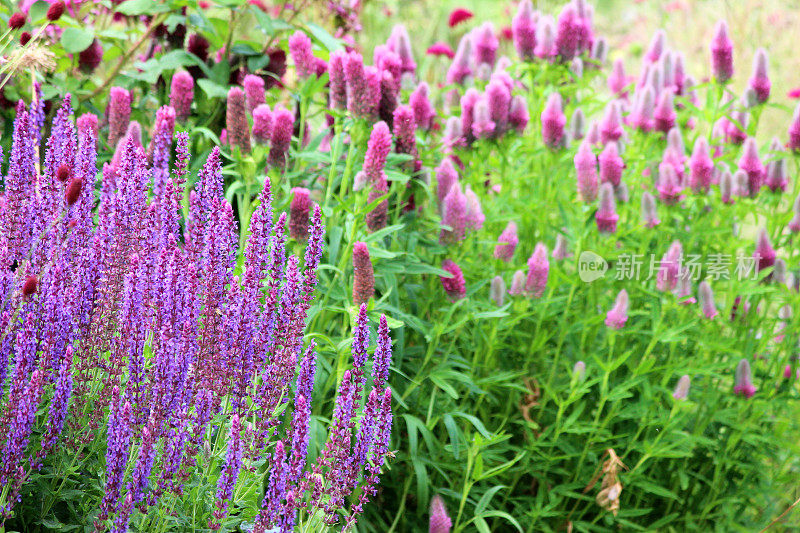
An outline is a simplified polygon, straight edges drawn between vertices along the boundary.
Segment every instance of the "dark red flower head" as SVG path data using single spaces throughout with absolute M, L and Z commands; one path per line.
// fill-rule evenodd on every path
M 22 293 L 23 297 L 28 297 L 32 295 L 36 292 L 38 285 L 38 279 L 36 275 L 32 275 L 27 277 L 22 287 Z
M 465 8 L 455 8 L 450 14 L 448 23 L 451 28 L 473 17 L 473 13 Z
M 20 34 L 20 40 L 19 38 L 20 44 L 21 46 L 25 46 L 30 40 L 32 36 L 30 32 L 25 31 Z
M 17 12 L 12 14 L 8 22 L 8 27 L 13 30 L 21 28 L 26 22 L 26 15 L 21 12 Z
M 72 179 L 67 187 L 65 194 L 65 199 L 68 205 L 72 205 L 78 201 L 82 188 L 83 183 L 81 177 L 77 177 Z
M 63 164 L 58 167 L 56 174 L 56 179 L 63 183 L 67 182 L 71 176 L 71 167 L 67 164 Z
M 91 72 L 99 66 L 103 56 L 103 49 L 98 39 L 94 39 L 91 45 L 87 48 L 79 53 L 78 62 L 82 71 L 87 72 Z
M 65 10 L 65 2 L 62 0 L 58 0 L 51 4 L 47 11 L 46 16 L 49 21 L 54 22 L 61 18 Z
M 195 55 L 203 61 L 206 61 L 208 57 L 208 50 L 210 45 L 207 39 L 201 35 L 195 33 L 195 34 L 190 35 L 187 44 L 187 51 Z

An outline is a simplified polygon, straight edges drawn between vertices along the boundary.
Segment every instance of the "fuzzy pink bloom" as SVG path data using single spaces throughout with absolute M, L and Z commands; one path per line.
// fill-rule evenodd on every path
M 487 138 L 491 138 L 497 130 L 497 124 L 491 118 L 491 113 L 488 101 L 484 94 L 476 103 L 473 109 L 472 126 L 472 133 L 474 137 L 478 139 Z
M 472 46 L 472 42 L 469 34 L 466 34 L 460 41 L 450 66 L 446 75 L 446 82 L 449 84 L 464 84 L 467 79 L 473 74 L 471 63 Z
M 473 13 L 469 10 L 464 8 L 455 8 L 450 14 L 448 20 L 448 25 L 452 28 L 461 23 L 473 17 Z
M 794 201 L 792 210 L 793 212 L 793 217 L 789 223 L 788 222 L 788 227 L 792 233 L 796 233 L 800 232 L 800 193 Z
M 715 318 L 718 314 L 714 300 L 713 292 L 710 285 L 706 280 L 700 283 L 698 290 L 698 294 L 699 300 L 703 314 L 709 319 Z
M 228 132 L 228 137 L 231 147 L 239 147 L 243 154 L 247 154 L 251 151 L 250 136 L 250 130 L 246 114 L 246 100 L 244 91 L 238 87 L 233 87 L 228 91 L 227 101 L 226 128 Z
M 628 318 L 629 298 L 627 292 L 623 289 L 617 295 L 614 306 L 607 312 L 605 322 L 606 326 L 618 330 L 623 328 Z
M 397 24 L 392 29 L 390 37 L 387 43 L 390 49 L 394 51 L 400 58 L 402 73 L 414 73 L 416 69 L 416 64 L 414 60 L 410 37 L 406 28 L 403 24 Z
M 625 166 L 623 159 L 620 155 L 616 142 L 609 142 L 598 157 L 600 173 L 600 181 L 610 183 L 615 188 L 620 185 L 623 170 Z
M 268 160 L 269 164 L 282 169 L 286 166 L 288 153 L 292 137 L 294 121 L 294 115 L 285 108 L 279 107 L 273 110 L 272 117 L 272 129 L 270 139 L 270 150 L 268 156 Z
M 90 113 L 86 113 L 77 118 L 77 128 L 79 137 L 90 131 L 92 134 L 93 138 L 97 139 L 98 133 L 98 119 L 96 115 Z
M 732 197 L 734 193 L 734 186 L 733 177 L 729 170 L 725 169 L 722 173 L 719 180 L 719 184 L 721 201 L 726 204 L 733 204 L 735 201 Z
M 386 123 L 381 121 L 374 125 L 368 142 L 363 168 L 369 180 L 373 184 L 378 183 L 382 177 L 387 158 L 392 146 L 392 135 Z
M 738 168 L 746 173 L 748 177 L 749 192 L 751 197 L 755 197 L 758 193 L 763 184 L 765 176 L 765 168 L 762 163 L 758 152 L 758 148 L 755 139 L 751 137 L 746 139 L 741 151 L 741 156 L 738 162 Z
M 448 229 L 443 227 L 440 234 L 440 242 L 444 244 L 451 244 L 463 240 L 465 236 L 468 223 L 467 215 L 468 201 L 459 184 L 455 183 L 451 187 L 443 202 L 442 225 L 450 228 Z
M 440 208 L 443 210 L 444 204 L 444 200 L 453 185 L 458 182 L 458 174 L 454 166 L 452 161 L 449 157 L 445 157 L 440 164 L 435 170 L 437 183 L 437 195 Z
M 660 200 L 664 203 L 668 205 L 676 204 L 683 199 L 683 188 L 674 169 L 671 165 L 662 165 L 659 166 L 659 179 L 656 187 L 658 191 Z
M 430 101 L 429 94 L 429 87 L 426 82 L 422 82 L 414 89 L 409 98 L 409 104 L 414 113 L 414 118 L 415 122 L 420 129 L 427 130 L 431 128 L 436 113 Z
M 312 51 L 312 43 L 309 37 L 303 32 L 299 30 L 289 37 L 288 42 L 289 50 L 299 78 L 306 78 L 316 73 L 315 63 Z
M 618 59 L 613 62 L 612 70 L 607 79 L 607 85 L 609 90 L 617 97 L 625 97 L 627 94 L 626 88 L 630 81 L 627 75 L 625 74 L 624 63 L 622 59 Z
M 345 70 L 345 61 L 348 53 L 341 51 L 335 51 L 331 53 L 328 65 L 329 81 L 329 98 L 331 107 L 335 109 L 345 109 L 347 106 L 347 86 Z
M 498 238 L 498 243 L 495 247 L 494 252 L 494 257 L 502 260 L 506 262 L 510 261 L 512 258 L 518 242 L 517 225 L 511 220 Z
M 437 42 L 432 45 L 426 50 L 426 55 L 441 56 L 445 56 L 452 60 L 455 56 L 455 53 L 451 47 L 447 43 L 441 42 Z
M 431 501 L 430 514 L 429 533 L 450 533 L 452 523 L 450 518 L 447 513 L 443 500 L 438 495 L 433 497 Z
M 689 162 L 690 175 L 689 178 L 689 185 L 696 194 L 704 194 L 708 192 L 713 177 L 714 169 L 714 163 L 710 156 L 710 150 L 708 142 L 704 137 L 699 137 L 696 141 Z
M 618 102 L 611 102 L 606 106 L 604 114 L 599 124 L 600 140 L 602 144 L 606 144 L 610 142 L 618 142 L 624 133 L 621 124 L 622 120 L 620 107 Z
M 513 296 L 520 295 L 524 294 L 525 290 L 525 285 L 526 277 L 525 272 L 521 270 L 516 270 L 512 278 L 512 282 L 509 290 L 509 294 Z
M 666 292 L 674 290 L 678 283 L 683 254 L 682 246 L 680 242 L 676 240 L 671 244 L 669 249 L 662 258 L 657 275 L 656 286 L 659 291 Z
M 535 56 L 541 59 L 550 60 L 558 54 L 555 43 L 556 35 L 555 22 L 552 16 L 548 15 L 544 15 L 540 17 L 537 27 L 537 43 L 534 52 Z
M 536 245 L 533 253 L 528 260 L 528 272 L 525 287 L 525 292 L 537 298 L 542 296 L 547 284 L 549 269 L 548 252 L 546 246 L 539 241 Z
M 756 268 L 759 272 L 766 268 L 772 267 L 775 263 L 777 255 L 775 250 L 773 247 L 767 232 L 765 228 L 761 228 L 759 231 L 756 243 L 756 248 L 753 256 L 757 263 Z
M 467 201 L 467 209 L 466 213 L 467 225 L 469 229 L 477 230 L 481 229 L 485 220 L 485 216 L 482 211 L 480 201 L 475 192 L 468 185 L 465 190 L 465 194 Z
M 367 214 L 366 219 L 367 228 L 371 232 L 378 231 L 386 227 L 388 216 L 388 200 L 384 199 L 378 203 L 376 207 Z M 388 185 L 385 174 L 381 170 L 381 176 L 378 182 L 373 182 L 368 197 L 368 202 L 371 203 L 386 195 L 388 191 Z
M 619 217 L 616 211 L 615 199 L 614 194 L 614 190 L 611 184 L 606 182 L 601 184 L 599 192 L 599 207 L 595 214 L 595 218 L 598 229 L 601 233 L 615 233 L 617 228 L 617 222 Z
M 445 154 L 452 154 L 454 148 L 460 146 L 464 146 L 464 136 L 462 130 L 461 118 L 453 116 L 447 119 L 442 137 L 443 150 Z
M 172 76 L 170 91 L 170 106 L 174 108 L 176 113 L 176 117 L 179 121 L 183 121 L 191 115 L 191 106 L 194 95 L 194 81 L 191 75 L 185 71 L 178 71 Z
M 395 152 L 401 154 L 406 154 L 410 155 L 414 158 L 411 163 L 414 172 L 421 170 L 421 163 L 419 160 L 416 142 L 416 125 L 413 111 L 409 106 L 401 105 L 396 108 L 393 115 L 393 131 L 395 139 Z
M 110 91 L 108 110 L 109 131 L 108 142 L 110 146 L 115 147 L 120 139 L 124 136 L 127 131 L 130 120 L 131 108 L 131 93 L 122 87 L 112 87 Z
M 523 134 L 526 127 L 529 121 L 529 115 L 526 101 L 523 96 L 517 95 L 511 98 L 508 117 L 509 125 L 515 129 L 520 135 Z
M 367 303 L 374 294 L 374 274 L 373 267 L 368 249 L 366 243 L 362 242 L 356 242 L 353 247 L 353 262 L 354 276 L 352 293 L 354 305 L 359 305 Z
M 679 380 L 676 386 L 672 395 L 675 400 L 685 400 L 688 396 L 689 391 L 691 383 L 690 375 L 683 375 Z
M 741 359 L 737 366 L 735 374 L 734 394 L 743 396 L 749 399 L 757 392 L 757 388 L 753 384 L 751 367 L 747 359 Z
M 466 295 L 466 289 L 464 276 L 459 266 L 454 262 L 448 259 L 443 262 L 442 269 L 450 273 L 452 277 L 447 277 L 441 276 L 440 278 L 444 289 L 451 302 L 454 302 L 465 297 Z
M 487 21 L 473 31 L 473 54 L 476 65 L 487 64 L 492 68 L 496 61 L 496 56 L 499 43 L 495 33 L 495 29 L 492 23 Z
M 768 100 L 770 94 L 771 84 L 768 73 L 768 57 L 765 49 L 759 48 L 755 54 L 753 62 L 753 72 L 748 85 L 755 91 L 757 102 L 763 104 Z
M 638 99 L 638 101 L 634 103 L 632 111 L 628 118 L 630 125 L 644 132 L 648 132 L 652 130 L 654 126 L 654 116 L 655 94 L 652 87 L 646 86 Z
M 556 243 L 553 249 L 552 253 L 552 257 L 557 260 L 562 260 L 572 256 L 568 249 L 568 243 L 565 237 L 561 234 L 557 234 Z
M 267 104 L 260 104 L 252 111 L 253 121 L 253 136 L 256 141 L 262 144 L 267 144 L 270 140 L 272 132 L 272 112 Z
M 505 132 L 508 126 L 509 115 L 509 111 L 511 100 L 511 94 L 507 85 L 493 76 L 485 90 L 485 97 L 488 103 L 490 118 L 496 124 L 495 135 L 498 136 Z
M 290 214 L 289 229 L 290 237 L 301 242 L 305 242 L 308 238 L 309 216 L 311 207 L 310 192 L 307 188 L 296 187 L 291 190 L 292 196 L 290 207 Z
M 248 112 L 252 113 L 256 107 L 265 103 L 265 82 L 260 76 L 249 74 L 245 76 L 243 83 L 246 99 L 246 104 Z
M 538 20 L 538 16 L 534 11 L 530 0 L 522 0 L 519 5 L 517 12 L 512 21 L 512 30 L 514 45 L 518 55 L 522 59 L 528 61 L 535 59 L 534 53 L 536 45 L 536 28 Z
M 562 110 L 562 102 L 561 95 L 556 92 L 552 92 L 548 98 L 547 104 L 541 114 L 542 131 L 542 135 L 545 145 L 552 149 L 556 149 L 563 146 L 564 136 L 564 127 L 566 123 L 566 117 Z
M 350 51 L 344 59 L 344 68 L 347 91 L 347 108 L 350 113 L 359 118 L 369 118 L 374 110 L 374 99 L 371 97 L 362 56 L 354 51 Z
M 575 165 L 577 180 L 577 188 L 578 194 L 581 200 L 586 203 L 592 203 L 597 197 L 599 184 L 598 180 L 597 165 L 597 158 L 591 149 L 590 145 L 586 139 L 581 144 L 573 160 Z
M 659 29 L 653 36 L 648 49 L 644 56 L 645 60 L 651 63 L 655 63 L 661 58 L 662 54 L 665 50 L 666 42 L 666 34 L 663 29 Z
M 796 152 L 800 150 L 800 103 L 795 108 L 793 115 L 792 120 L 788 129 L 788 135 L 789 139 L 787 145 L 789 149 Z
M 715 33 L 710 46 L 712 58 L 712 72 L 718 83 L 725 83 L 733 76 L 733 44 L 728 35 L 728 29 L 727 24 L 723 21 L 719 21 L 716 28 Z
M 563 61 L 569 61 L 579 53 L 582 47 L 582 41 L 584 30 L 582 21 L 579 17 L 574 5 L 568 3 L 562 9 L 558 17 L 555 39 L 555 46 L 558 54 Z
M 601 136 L 599 128 L 599 125 L 597 121 L 592 121 L 589 125 L 588 129 L 585 135 L 584 140 L 591 146 L 601 145 Z
M 671 129 L 675 126 L 676 114 L 674 107 L 672 90 L 668 89 L 663 89 L 660 94 L 653 115 L 655 130 L 666 134 Z
M 660 220 L 658 217 L 656 203 L 654 197 L 648 192 L 644 192 L 641 201 L 641 207 L 642 219 L 645 226 L 649 228 L 652 228 L 660 224 Z
M 775 138 L 770 146 L 775 158 L 767 163 L 766 168 L 766 174 L 765 185 L 773 192 L 785 192 L 788 185 L 788 171 L 786 158 L 780 157 L 782 151 L 780 142 Z

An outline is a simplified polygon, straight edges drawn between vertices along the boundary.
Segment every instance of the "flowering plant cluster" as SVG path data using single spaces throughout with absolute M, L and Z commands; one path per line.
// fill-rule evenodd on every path
M 8 18 L 8 61 L 1 65 L 9 160 L 0 203 L 2 309 L 0 422 L 11 430 L 0 446 L 3 514 L 9 527 L 88 525 L 98 530 L 183 530 L 194 528 L 264 531 L 479 531 L 763 529 L 780 523 L 796 528 L 794 492 L 800 432 L 795 405 L 800 391 L 797 234 L 800 230 L 800 107 L 790 116 L 779 92 L 783 59 L 753 45 L 751 70 L 739 68 L 749 45 L 722 20 L 706 28 L 700 15 L 691 20 L 698 42 L 657 29 L 642 50 L 619 42 L 619 5 L 570 0 L 553 12 L 530 0 L 429 9 L 421 22 L 418 3 L 306 2 L 200 2 L 129 0 L 110 7 L 71 2 L 46 14 L 39 1 Z M 56 52 L 54 71 L 30 55 L 47 43 Z M 114 43 L 126 49 L 106 64 L 99 59 Z M 648 13 L 648 7 L 625 3 L 625 15 Z

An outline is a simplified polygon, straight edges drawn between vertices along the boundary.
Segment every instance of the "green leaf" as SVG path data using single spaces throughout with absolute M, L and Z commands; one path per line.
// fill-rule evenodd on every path
M 64 30 L 61 37 L 61 43 L 67 53 L 76 54 L 88 48 L 94 40 L 94 36 L 93 31 L 69 27 Z
M 128 16 L 132 16 L 169 11 L 171 7 L 155 0 L 127 0 L 115 8 L 116 12 Z
M 50 6 L 48 2 L 40 0 L 33 3 L 29 9 L 29 21 L 34 22 L 41 20 L 45 15 Z
M 210 98 L 227 98 L 228 90 L 220 85 L 208 79 L 200 79 L 197 83 L 206 94 Z
M 343 47 L 340 40 L 334 37 L 321 27 L 310 22 L 307 26 L 309 30 L 316 39 L 330 52 L 341 50 Z

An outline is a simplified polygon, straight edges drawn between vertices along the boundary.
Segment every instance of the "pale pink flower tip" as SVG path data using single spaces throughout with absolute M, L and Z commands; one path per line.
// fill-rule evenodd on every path
M 749 136 L 742 145 L 741 156 L 738 162 L 738 167 L 747 174 L 749 192 L 751 197 L 755 197 L 758 193 L 764 182 L 766 171 L 764 166 L 761 161 L 755 139 Z
M 749 81 L 749 85 L 755 93 L 757 102 L 763 104 L 768 100 L 770 94 L 771 84 L 768 73 L 768 57 L 765 49 L 759 48 L 756 52 L 753 62 L 753 72 Z
M 679 380 L 674 390 L 673 395 L 674 400 L 685 400 L 688 396 L 689 391 L 691 382 L 689 375 L 683 375 Z
M 597 197 L 599 184 L 597 170 L 597 158 L 592 151 L 587 137 L 581 144 L 573 160 L 576 171 L 577 181 L 577 189 L 579 197 L 586 203 L 592 203 Z
M 566 123 L 566 117 L 562 109 L 562 99 L 559 93 L 553 91 L 548 98 L 547 104 L 541 114 L 542 132 L 542 136 L 545 144 L 552 149 L 555 149 L 563 146 L 564 134 L 564 127 Z
M 524 294 L 525 290 L 525 285 L 526 277 L 525 273 L 521 270 L 516 270 L 512 278 L 511 286 L 509 290 L 509 294 L 513 296 Z
M 768 234 L 765 228 L 761 228 L 758 234 L 754 256 L 757 262 L 757 270 L 760 271 L 774 265 L 777 255 L 775 250 L 773 247 Z
M 525 285 L 525 291 L 535 297 L 541 297 L 546 287 L 549 271 L 548 251 L 545 245 L 541 242 L 536 245 L 533 253 L 528 260 L 528 273 Z
M 596 223 L 599 231 L 602 233 L 615 233 L 617 228 L 617 222 L 619 218 L 616 209 L 614 193 L 614 189 L 610 183 L 606 182 L 600 186 L 599 201 L 599 207 L 595 214 Z
M 735 374 L 735 379 L 734 394 L 743 396 L 749 399 L 758 391 L 752 382 L 752 374 L 749 362 L 745 359 L 741 359 L 737 366 Z
M 658 290 L 664 292 L 671 291 L 675 289 L 677 285 L 680 272 L 683 255 L 683 250 L 680 241 L 675 241 L 671 244 L 669 250 L 663 255 L 657 275 L 656 285 Z
M 689 184 L 691 188 L 696 194 L 707 193 L 710 187 L 714 172 L 714 164 L 710 154 L 710 148 L 707 140 L 703 137 L 699 137 L 695 143 L 692 154 L 689 160 L 689 167 L 690 171 Z
M 628 314 L 629 298 L 627 292 L 623 289 L 618 294 L 616 298 L 615 304 L 612 309 L 607 312 L 605 323 L 608 327 L 619 330 L 624 326 L 628 318 Z
M 442 498 L 437 495 L 432 498 L 431 503 L 430 514 L 429 533 L 450 533 L 452 525 L 451 519 L 448 515 Z
M 704 316 L 709 319 L 715 318 L 718 314 L 715 303 L 712 289 L 710 285 L 706 280 L 700 283 L 698 290 L 698 296 Z
M 515 48 L 520 58 L 524 60 L 531 60 L 535 58 L 536 34 L 536 29 L 538 14 L 534 12 L 532 5 L 530 0 L 521 0 L 516 14 L 512 21 L 512 32 Z
M 719 83 L 725 83 L 733 76 L 733 44 L 728 35 L 728 29 L 727 24 L 723 21 L 719 21 L 711 44 L 712 64 L 712 71 L 714 76 Z
M 451 301 L 456 301 L 465 297 L 466 295 L 466 288 L 463 274 L 459 266 L 454 262 L 448 259 L 443 262 L 442 267 L 443 269 L 451 274 L 451 277 L 440 276 L 443 288 Z
M 562 234 L 558 234 L 556 238 L 556 243 L 553 250 L 552 255 L 553 259 L 558 260 L 562 260 L 572 256 L 568 249 L 568 243 L 566 238 Z
M 645 227 L 652 228 L 660 224 L 660 220 L 658 217 L 656 203 L 654 197 L 648 192 L 644 192 L 641 201 L 641 207 L 642 217 Z
M 623 97 L 627 95 L 626 86 L 629 84 L 630 80 L 625 72 L 624 63 L 622 59 L 616 59 L 613 64 L 612 70 L 607 79 L 607 85 L 609 90 L 615 95 L 619 97 Z
M 511 220 L 498 238 L 498 243 L 495 247 L 494 253 L 494 257 L 503 260 L 507 262 L 511 260 L 518 243 L 517 224 Z

